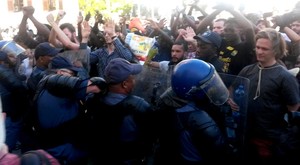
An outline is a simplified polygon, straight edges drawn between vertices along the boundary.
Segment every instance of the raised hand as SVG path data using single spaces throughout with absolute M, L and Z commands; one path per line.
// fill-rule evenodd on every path
M 34 11 L 35 11 L 34 7 L 30 6 L 25 6 L 21 9 L 23 10 L 23 15 L 28 17 L 33 16 Z
M 77 18 L 77 24 L 81 24 L 83 21 L 83 17 L 81 13 L 82 12 L 80 12 Z
M 166 18 L 162 18 L 157 24 L 159 27 L 159 28 L 163 29 L 165 26 L 167 22 Z
M 46 18 L 50 25 L 55 22 L 54 17 L 52 13 L 49 13 Z
M 62 18 L 63 20 L 63 18 L 66 14 L 66 12 L 62 10 L 59 10 L 57 14 L 56 21 L 58 21 L 59 22 Z
M 81 32 L 82 34 L 82 38 L 89 38 L 89 36 L 91 32 L 91 27 L 88 23 L 88 21 L 83 21 L 82 24 L 83 27 Z
M 196 34 L 194 30 L 192 29 L 194 28 L 188 27 L 187 27 L 185 31 L 185 34 L 181 36 L 183 37 L 185 41 L 189 42 L 193 42 L 194 40 L 194 38 L 192 37 L 196 36 Z
M 160 27 L 158 23 L 151 19 L 147 19 L 147 20 L 149 23 L 151 27 L 152 28 L 156 30 L 161 28 Z

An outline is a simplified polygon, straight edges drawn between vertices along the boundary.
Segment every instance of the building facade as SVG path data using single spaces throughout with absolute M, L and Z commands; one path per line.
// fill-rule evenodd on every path
M 79 5 L 78 0 L 1 0 L 0 3 L 0 10 L 1 12 L 0 17 L 1 21 L 0 22 L 0 27 L 1 29 L 12 26 L 13 27 L 17 27 L 21 21 L 22 17 L 22 7 L 25 6 L 33 6 L 35 9 L 34 17 L 38 20 L 43 23 L 48 23 L 46 19 L 46 16 L 51 12 L 55 13 L 59 10 L 63 10 L 66 12 L 66 16 L 64 18 L 61 22 L 68 22 L 74 24 L 76 24 L 77 18 L 79 11 Z M 29 21 L 29 26 L 31 26 Z

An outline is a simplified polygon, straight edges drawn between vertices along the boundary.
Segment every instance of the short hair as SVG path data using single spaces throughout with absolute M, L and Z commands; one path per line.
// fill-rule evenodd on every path
M 183 49 L 185 52 L 188 51 L 188 45 L 186 41 L 184 40 L 180 40 L 176 41 L 172 44 L 175 45 L 182 45 L 183 47 Z
M 64 23 L 60 25 L 60 27 L 59 25 L 60 29 L 64 30 L 63 29 L 67 28 L 69 31 L 73 33 L 76 32 L 75 27 L 70 23 Z
M 219 22 L 223 21 L 225 25 L 225 22 L 228 20 L 224 18 L 217 18 L 219 19 L 215 19 L 214 22 Z
M 270 22 L 267 20 L 261 19 L 257 21 L 256 24 L 257 26 L 259 23 L 263 23 L 266 27 L 269 27 L 267 28 L 271 27 Z
M 276 30 L 272 28 L 266 28 L 263 30 L 259 31 L 256 35 L 255 40 L 257 41 L 259 39 L 267 39 L 271 41 L 272 45 L 272 50 L 275 55 L 276 60 L 277 59 L 280 59 L 286 55 L 286 43 L 281 33 Z

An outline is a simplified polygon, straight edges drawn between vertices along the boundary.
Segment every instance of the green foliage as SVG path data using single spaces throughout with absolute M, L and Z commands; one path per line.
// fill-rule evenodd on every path
M 79 6 L 80 10 L 84 12 L 84 16 L 85 15 L 89 12 L 92 14 L 90 15 L 95 15 L 97 10 L 104 15 L 109 15 L 113 13 L 117 13 L 120 15 L 130 15 L 133 5 L 133 4 L 132 0 L 79 0 Z

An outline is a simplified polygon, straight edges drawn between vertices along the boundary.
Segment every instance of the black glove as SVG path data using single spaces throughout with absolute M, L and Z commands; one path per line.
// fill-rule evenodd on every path
M 93 82 L 89 85 L 95 85 L 100 89 L 102 94 L 106 93 L 107 91 L 108 85 L 105 80 L 101 77 L 92 77 L 91 79 L 90 77 L 90 81 Z

